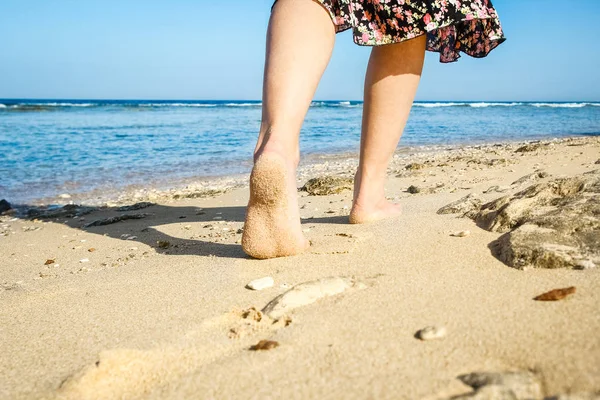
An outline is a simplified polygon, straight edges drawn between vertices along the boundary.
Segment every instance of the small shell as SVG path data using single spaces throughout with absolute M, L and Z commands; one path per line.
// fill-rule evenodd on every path
M 466 237 L 470 235 L 470 231 L 469 230 L 465 230 L 463 231 L 459 231 L 451 233 L 450 236 L 457 237 Z
M 273 278 L 268 276 L 269 277 L 265 277 L 253 280 L 246 285 L 247 288 L 253 290 L 262 290 L 273 286 L 274 284 L 274 280 Z
M 418 331 L 416 335 L 419 339 L 424 340 L 431 340 L 443 338 L 448 333 L 445 327 L 428 326 Z

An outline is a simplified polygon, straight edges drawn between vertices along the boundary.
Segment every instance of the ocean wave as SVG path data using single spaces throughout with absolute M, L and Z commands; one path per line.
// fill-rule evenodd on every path
M 217 104 L 203 103 L 137 103 L 139 104 L 133 103 L 135 104 L 125 104 L 125 106 L 134 107 L 217 107 Z M 114 105 L 119 105 L 118 103 Z
M 481 102 L 477 102 L 479 103 L 469 103 L 468 105 L 471 107 L 477 108 L 488 107 L 505 107 L 520 106 L 524 104 L 520 102 L 504 103 L 497 102 L 493 103 Z
M 223 105 L 227 107 L 261 107 L 262 105 L 262 103 L 227 103 Z
M 0 108 L 6 108 L 10 110 L 21 111 L 53 110 L 54 109 L 64 108 L 79 107 L 77 108 L 95 107 L 99 105 L 95 103 L 60 103 L 56 102 L 52 103 L 43 103 L 37 102 L 35 103 L 26 103 L 8 104 L 10 105 L 2 104 L 1 103 Z
M 581 108 L 586 106 L 587 105 L 592 105 L 589 103 L 531 103 L 531 106 L 538 107 L 542 107 L 563 108 Z
M 459 103 L 447 102 L 449 103 L 443 102 L 438 102 L 434 103 L 414 103 L 413 106 L 420 107 L 430 108 L 445 107 L 461 106 L 465 106 L 468 104 L 466 103 Z
M 262 102 L 231 102 L 227 103 L 217 101 L 213 103 L 205 102 L 192 103 L 184 102 L 158 102 L 152 103 L 148 102 L 104 101 L 79 103 L 66 101 L 60 102 L 10 102 L 0 103 L 0 109 L 8 111 L 50 111 L 65 108 L 80 108 L 103 107 L 130 108 L 167 108 L 174 107 L 194 108 L 217 107 L 246 107 L 257 108 L 262 107 Z M 429 108 L 452 107 L 467 107 L 476 108 L 499 107 L 534 107 L 539 108 L 543 107 L 556 108 L 582 108 L 588 106 L 600 107 L 600 102 L 566 102 L 562 103 L 550 102 L 538 102 L 534 103 L 524 102 L 417 102 L 413 103 L 413 107 Z M 342 101 L 312 101 L 310 107 L 314 108 L 358 108 L 363 107 L 362 102 Z
M 92 107 L 97 106 L 97 103 L 73 103 L 63 102 L 57 103 L 59 102 L 56 102 L 52 103 L 36 103 L 18 104 L 19 107 L 27 106 L 31 106 L 52 107 Z

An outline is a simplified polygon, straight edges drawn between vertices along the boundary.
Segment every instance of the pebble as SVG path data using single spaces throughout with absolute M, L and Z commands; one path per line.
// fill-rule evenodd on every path
M 262 340 L 257 343 L 257 344 L 250 347 L 250 350 L 254 351 L 265 350 L 269 350 L 275 348 L 279 346 L 279 343 L 276 341 L 266 340 Z
M 470 235 L 470 231 L 469 230 L 465 230 L 463 231 L 459 231 L 451 233 L 450 236 L 457 237 L 465 237 Z
M 439 339 L 445 337 L 447 333 L 446 328 L 444 327 L 429 326 L 422 329 L 417 332 L 417 337 L 422 340 L 427 341 L 425 340 L 430 340 Z
M 81 263 L 85 263 L 89 262 L 89 259 L 85 258 L 84 259 L 80 259 L 79 262 Z
M 418 187 L 414 185 L 412 185 L 407 188 L 407 192 L 413 194 L 420 193 L 421 191 L 422 190 Z
M 268 276 L 269 277 L 265 277 L 253 280 L 246 285 L 247 288 L 253 290 L 262 290 L 273 286 L 274 284 L 274 280 L 272 277 Z

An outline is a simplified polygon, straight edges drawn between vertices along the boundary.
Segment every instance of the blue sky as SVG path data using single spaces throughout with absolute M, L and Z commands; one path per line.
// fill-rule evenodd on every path
M 264 56 L 264 38 L 272 0 L 84 0 L 0 0 L 0 98 L 97 98 L 120 99 L 260 99 Z M 484 59 L 472 59 L 465 55 L 455 64 L 439 64 L 437 54 L 428 54 L 417 100 L 491 100 L 600 101 L 600 42 L 596 22 L 600 17 L 600 0 L 496 0 L 494 4 L 498 11 L 508 40 Z M 362 81 L 370 49 L 353 45 L 349 31 L 338 36 L 333 58 L 315 97 L 319 99 L 362 99 Z

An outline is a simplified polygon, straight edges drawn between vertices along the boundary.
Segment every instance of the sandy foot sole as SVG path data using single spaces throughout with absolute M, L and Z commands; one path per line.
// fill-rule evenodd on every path
M 298 208 L 295 199 L 296 194 L 295 181 L 290 184 L 287 178 L 288 169 L 285 160 L 281 157 L 269 154 L 261 156 L 255 163 L 250 179 L 250 196 L 242 240 L 242 249 L 253 258 L 264 259 L 295 255 L 301 253 L 309 246 L 308 241 L 304 238 L 301 228 Z

